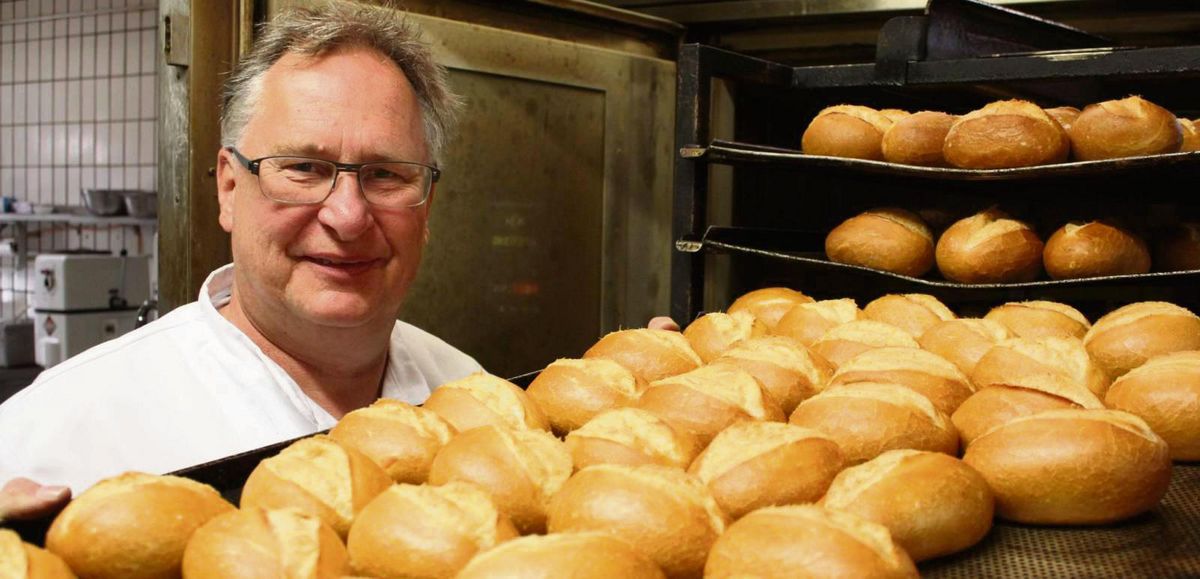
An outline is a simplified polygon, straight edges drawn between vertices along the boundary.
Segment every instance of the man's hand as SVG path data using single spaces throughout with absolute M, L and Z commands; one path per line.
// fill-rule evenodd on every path
M 64 486 L 44 486 L 25 478 L 17 478 L 9 481 L 0 491 L 0 522 L 11 519 L 30 519 L 49 515 L 61 509 L 71 499 L 71 492 L 69 488 Z
M 673 331 L 680 331 L 680 327 L 672 318 L 665 316 L 658 316 L 651 319 L 647 325 L 647 328 L 652 329 L 657 329 Z

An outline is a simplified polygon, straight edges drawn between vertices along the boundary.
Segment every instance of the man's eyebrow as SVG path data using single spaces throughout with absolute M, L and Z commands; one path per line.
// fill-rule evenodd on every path
M 339 161 L 326 149 L 311 143 L 284 143 L 273 147 L 272 156 L 296 156 L 335 161 Z M 377 153 L 366 153 L 364 157 L 355 161 L 360 163 L 364 162 L 409 161 L 401 156 Z

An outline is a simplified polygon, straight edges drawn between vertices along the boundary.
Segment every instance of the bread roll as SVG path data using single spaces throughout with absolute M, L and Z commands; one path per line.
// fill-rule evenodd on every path
M 1083 161 L 1179 152 L 1183 138 L 1182 130 L 1174 115 L 1169 111 L 1137 96 L 1132 96 L 1124 99 L 1107 101 L 1087 106 L 1074 122 L 1069 132 L 1072 150 L 1076 159 Z
M 1184 271 L 1200 269 L 1200 223 L 1188 222 L 1168 229 L 1156 242 L 1153 263 L 1156 269 L 1160 271 Z
M 864 382 L 880 382 L 900 385 L 928 398 L 939 411 L 949 416 L 975 391 L 967 377 L 955 365 L 933 353 L 913 348 L 881 348 L 868 351 L 844 363 L 830 381 L 829 388 Z
M 766 394 L 759 383 L 749 373 L 730 365 L 709 365 L 690 372 L 651 383 L 635 405 L 660 417 L 677 429 L 694 435 L 706 446 L 715 434 L 733 423 L 745 420 L 783 421 L 784 417 L 779 405 Z
M 20 537 L 14 532 L 0 527 L 0 576 L 9 579 L 74 579 L 75 576 L 67 565 L 56 555 L 30 544 L 22 542 Z
M 955 457 L 940 453 L 909 450 L 893 450 L 885 453 L 871 461 L 844 471 L 836 477 L 821 502 L 823 507 L 852 514 L 887 527 L 894 541 L 918 562 L 965 550 L 982 540 L 991 529 L 994 510 L 994 498 L 986 482 L 980 474 Z
M 825 251 L 829 259 L 834 262 L 860 266 L 915 277 L 923 275 L 932 268 L 934 261 L 934 239 L 929 227 L 915 214 L 899 208 L 875 208 L 848 219 L 830 231 L 825 240 Z
M 68 504 L 54 520 L 46 536 L 46 548 L 82 577 L 134 579 L 180 576 L 185 547 L 195 530 L 216 516 L 235 509 L 211 487 L 185 478 L 129 472 L 98 482 Z M 46 558 L 35 556 L 42 563 Z
M 1059 123 L 1063 130 L 1069 132 L 1074 122 L 1079 116 L 1081 111 L 1078 108 L 1070 106 L 1061 106 L 1047 109 L 1044 110 L 1049 116 Z
M 1066 133 L 1056 120 L 1035 104 L 1019 99 L 991 103 L 958 119 L 949 130 L 944 143 L 943 154 L 951 166 L 968 169 L 996 169 L 1035 166 L 1066 161 L 1070 148 Z
M 330 437 L 339 442 L 360 451 L 381 466 L 394 481 L 421 485 L 427 479 L 430 464 L 441 447 L 448 442 L 454 431 L 452 427 L 432 411 L 397 400 L 381 399 L 369 406 L 346 414 L 329 433 Z
M 956 116 L 934 111 L 922 111 L 894 121 L 893 125 L 884 133 L 881 146 L 883 158 L 888 162 L 920 166 L 943 167 L 947 165 L 943 152 L 943 144 L 951 127 L 957 119 Z
M 817 430 L 837 442 L 843 452 L 847 466 L 866 462 L 888 450 L 903 449 L 927 450 L 955 454 L 958 448 L 958 434 L 948 416 L 936 409 L 929 399 L 906 388 L 893 384 L 864 382 L 830 389 L 800 404 L 789 420 L 791 424 Z
M 774 330 L 775 335 L 792 338 L 806 347 L 810 347 L 828 331 L 835 327 L 861 318 L 861 311 L 853 299 L 842 299 L 824 300 L 795 306 L 780 320 Z
M 966 400 L 951 417 L 965 447 L 973 443 L 975 439 L 992 429 L 1013 419 L 1047 411 L 1073 408 L 1100 409 L 1105 408 L 1098 397 L 1083 386 L 1060 375 L 1052 374 L 1028 380 L 1022 386 L 997 384 L 980 387 L 979 391 Z
M 1148 247 L 1144 240 L 1127 230 L 1111 224 L 1097 221 L 1093 221 L 1082 224 L 1068 223 L 1053 233 L 1046 243 L 1043 255 L 1043 262 L 1047 272 L 1053 279 L 1074 279 L 1078 278 L 1147 273 L 1150 269 L 1150 255 Z
M 1200 318 L 1185 308 L 1166 302 L 1140 302 L 1130 304 L 1113 311 L 1097 320 L 1084 339 L 1084 345 L 1094 361 L 1112 377 L 1118 377 L 1155 356 L 1173 352 L 1200 349 Z
M 915 339 L 920 337 L 927 329 L 940 322 L 956 318 L 955 314 L 935 297 L 925 294 L 889 294 L 873 300 L 863 310 L 863 316 L 868 319 L 890 324 L 907 332 Z
M 898 347 L 919 348 L 917 342 L 906 332 L 889 324 L 868 320 L 858 320 L 838 326 L 828 332 L 811 347 L 813 351 L 832 363 L 835 367 L 868 350 L 886 347 Z
M 631 371 L 638 380 L 647 383 L 693 370 L 703 363 L 682 334 L 674 331 L 644 328 L 615 331 L 606 335 L 584 353 L 583 359 L 602 358 L 614 361 Z
M 1200 150 L 1200 129 L 1197 128 L 1196 121 L 1182 118 L 1178 119 L 1182 133 L 1182 138 L 1180 152 L 1192 152 Z
M 1071 306 L 1057 302 L 1036 301 L 1011 302 L 995 307 L 984 318 L 1001 324 L 1016 337 L 1030 339 L 1047 337 L 1072 338 L 1083 339 L 1091 325 L 1083 314 Z
M 509 577 L 527 579 L 557 579 L 567 577 L 574 579 L 660 579 L 665 576 L 655 563 L 637 551 L 627 542 L 597 531 L 525 537 L 511 541 L 477 556 L 457 575 L 455 579 L 492 579 L 498 577 Z
M 992 320 L 961 318 L 941 322 L 929 328 L 918 340 L 920 347 L 925 350 L 938 355 L 954 364 L 965 374 L 969 376 L 978 362 L 994 345 L 1011 336 L 1007 328 Z
M 685 328 L 683 335 L 704 363 L 709 363 L 730 348 L 745 340 L 766 335 L 767 331 L 765 324 L 758 320 L 749 311 L 740 311 L 732 314 L 720 313 L 709 313 L 694 321 Z
M 770 287 L 751 291 L 737 298 L 728 308 L 726 313 L 733 314 L 743 311 L 747 311 L 766 325 L 769 331 L 773 330 L 781 318 L 793 307 L 800 304 L 811 303 L 813 299 L 798 291 L 781 287 Z
M 835 370 L 831 363 L 789 338 L 782 335 L 748 340 L 728 351 L 721 357 L 714 361 L 712 365 L 736 367 L 748 373 L 758 381 L 770 398 L 778 403 L 783 414 L 787 415 L 801 402 L 823 389 Z
M 645 386 L 629 370 L 614 361 L 602 358 L 586 359 L 560 359 L 547 366 L 530 384 L 527 391 L 528 396 L 547 417 L 552 429 L 556 434 L 563 435 L 578 428 L 601 412 L 634 404 Z
M 984 476 L 995 495 L 997 516 L 1020 523 L 1064 525 L 1105 524 L 1128 518 L 1153 508 L 1163 497 L 1169 485 L 1171 466 L 1166 443 L 1136 416 L 1121 411 L 1070 409 L 1051 411 L 1015 419 L 992 430 L 977 439 L 967 448 L 964 461 Z
M 252 508 L 225 513 L 212 519 L 196 531 L 188 544 L 183 557 L 183 576 L 189 579 L 273 579 L 283 577 L 299 579 L 339 579 L 349 572 L 348 556 L 344 545 L 333 529 L 315 517 L 292 509 L 274 510 Z
M 380 494 L 365 508 L 351 530 L 348 540 L 348 549 L 354 573 L 381 578 L 452 578 L 476 555 L 518 536 L 509 518 L 500 512 L 487 493 L 473 485 L 461 482 L 449 482 L 441 486 L 398 484 Z
M 473 483 L 489 493 L 500 510 L 511 518 L 514 525 L 523 534 L 540 533 L 545 531 L 546 505 L 549 499 L 563 484 L 572 472 L 571 456 L 564 444 L 548 433 L 534 430 L 517 430 L 494 426 L 487 426 L 459 433 L 439 453 L 432 464 L 429 480 L 430 484 L 439 485 L 452 481 L 460 481 Z
M 750 514 L 730 526 L 713 547 L 705 569 L 705 579 L 730 579 L 750 577 L 761 579 L 788 579 L 796 577 L 867 577 L 885 579 L 915 578 L 919 576 L 911 559 L 894 541 L 885 527 L 850 514 L 826 509 L 813 505 L 763 508 Z
M 893 123 L 892 119 L 878 111 L 869 107 L 853 105 L 838 105 L 822 109 L 809 125 L 802 136 L 802 149 L 805 154 L 827 156 L 879 160 L 883 159 L 881 145 L 883 135 Z
M 259 507 L 266 509 L 294 508 L 317 517 L 330 526 L 342 537 L 346 536 L 357 513 L 378 494 L 391 485 L 392 481 L 385 471 L 362 453 L 327 436 L 318 435 L 295 442 L 273 457 L 261 461 L 246 480 L 241 497 L 241 508 Z
M 1015 338 L 1006 340 L 995 346 L 982 358 L 971 375 L 971 380 L 978 389 L 994 385 L 1019 386 L 1035 386 L 1044 381 L 1059 378 L 1066 382 L 1083 386 L 1099 398 L 1103 397 L 1111 381 L 1100 367 L 1092 361 L 1080 340 L 1073 338 L 1059 338 L 1049 337 L 1036 339 Z
M 585 468 L 574 475 L 552 499 L 549 510 L 549 532 L 554 533 L 589 531 L 600 531 L 627 541 L 639 552 L 659 565 L 667 577 L 700 577 L 711 545 L 725 529 L 725 517 L 706 487 L 697 479 L 677 469 L 650 465 L 634 467 L 614 465 L 599 465 Z
M 1141 418 L 1168 443 L 1171 459 L 1179 461 L 1200 461 L 1200 350 L 1167 354 L 1153 358 L 1118 379 L 1108 391 L 1105 402 L 1110 408 L 1129 412 Z
M 483 372 L 478 372 L 461 379 L 436 387 L 423 406 L 440 416 L 459 432 L 486 425 L 496 425 L 510 428 L 550 430 L 549 424 L 541 410 L 529 398 L 525 391 L 508 381 Z
M 1038 277 L 1041 267 L 1043 244 L 1034 231 L 1025 223 L 1012 219 L 1002 212 L 993 208 L 960 220 L 947 229 L 938 241 L 936 249 L 936 259 L 939 271 L 948 279 L 963 283 L 1010 283 L 1031 281 Z
M 708 488 L 722 511 L 735 520 L 758 508 L 777 505 L 811 503 L 819 499 L 825 492 L 835 475 L 843 469 L 843 457 L 837 443 L 816 431 L 784 423 L 744 422 L 733 425 L 719 433 L 689 468 L 689 473 L 700 479 Z
M 890 119 L 894 123 L 914 114 L 903 109 L 889 108 L 887 109 L 880 109 L 879 113 Z
M 616 464 L 634 466 L 653 464 L 686 469 L 700 451 L 700 441 L 692 434 L 676 429 L 662 419 L 650 412 L 636 408 L 622 408 L 602 413 L 566 436 L 566 445 L 573 459 L 575 470 L 598 464 Z

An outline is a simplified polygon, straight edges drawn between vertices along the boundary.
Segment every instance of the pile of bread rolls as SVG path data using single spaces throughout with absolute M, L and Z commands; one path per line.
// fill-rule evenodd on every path
M 1082 111 L 1073 107 L 1044 108 L 1025 100 L 997 101 L 961 116 L 933 111 L 911 113 L 894 109 L 880 111 L 860 105 L 836 105 L 820 110 L 801 136 L 804 154 L 884 161 L 908 165 L 970 169 L 1002 169 L 1061 163 L 1070 159 L 1085 161 L 1152 155 L 1200 150 L 1200 140 L 1195 121 L 1176 117 L 1171 112 L 1139 96 L 1087 105 Z
M 886 295 L 860 308 L 852 299 L 816 301 L 790 288 L 767 288 L 741 296 L 726 312 L 709 313 L 681 332 L 639 328 L 609 333 L 578 358 L 554 361 L 524 390 L 496 376 L 477 374 L 439 387 L 423 408 L 387 399 L 346 415 L 330 433 L 303 439 L 261 462 L 246 481 L 238 509 L 205 485 L 174 477 L 129 473 L 102 481 L 74 500 L 53 522 L 44 552 L 0 532 L 0 561 L 16 561 L 19 577 L 114 577 L 461 577 L 642 577 L 918 576 L 914 563 L 966 550 L 988 534 L 994 517 L 1031 524 L 1087 525 L 1119 521 L 1154 508 L 1168 488 L 1172 460 L 1200 459 L 1200 316 L 1161 301 L 1130 304 L 1092 323 L 1072 307 L 1047 301 L 998 305 L 982 319 L 962 319 L 931 295 Z
M 938 236 L 917 213 L 898 208 L 876 208 L 849 218 L 830 231 L 825 240 L 825 253 L 832 262 L 850 264 L 915 277 L 923 276 L 935 266 L 944 278 L 961 283 L 1013 283 L 1033 281 L 1042 277 L 1043 269 L 1050 279 L 1078 279 L 1107 276 L 1144 274 L 1154 269 L 1160 271 L 1183 271 L 1200 269 L 1200 226 L 1187 222 L 1157 238 L 1153 260 L 1150 246 L 1142 237 L 1116 220 L 1070 222 L 1061 226 L 1044 242 L 1030 225 L 996 208 L 989 208 L 956 221 Z

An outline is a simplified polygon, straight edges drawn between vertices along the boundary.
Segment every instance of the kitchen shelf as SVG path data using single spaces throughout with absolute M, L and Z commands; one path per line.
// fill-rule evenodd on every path
M 76 225 L 117 225 L 140 226 L 156 226 L 158 222 L 157 217 L 145 218 L 126 216 L 98 216 L 87 214 L 61 213 L 33 214 L 0 213 L 0 223 L 54 222 L 65 223 Z

